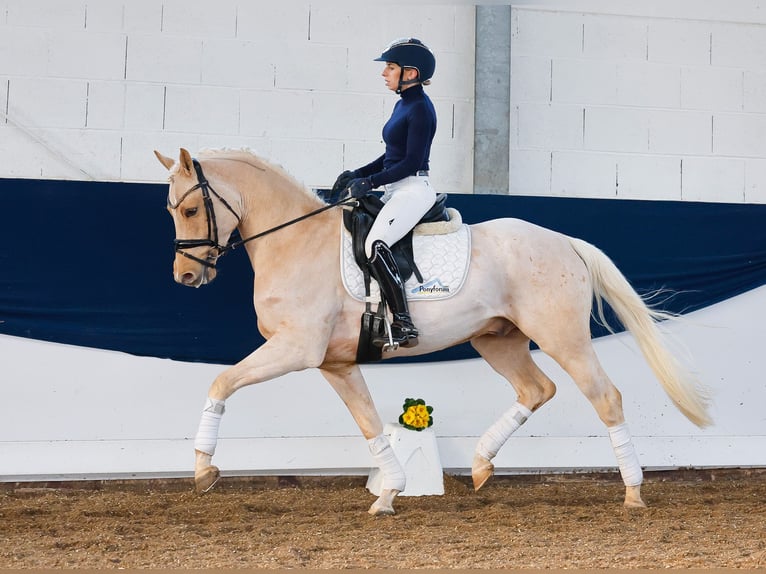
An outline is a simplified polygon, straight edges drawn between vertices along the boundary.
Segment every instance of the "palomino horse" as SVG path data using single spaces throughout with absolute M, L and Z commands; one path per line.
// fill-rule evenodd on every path
M 215 279 L 217 258 L 232 247 L 227 241 L 237 228 L 255 273 L 253 296 L 260 330 L 267 342 L 238 363 L 218 375 L 210 387 L 195 441 L 195 481 L 198 491 L 207 491 L 219 477 L 219 469 L 212 465 L 224 403 L 237 389 L 306 368 L 318 368 L 346 405 L 367 441 L 383 478 L 381 494 L 368 511 L 372 514 L 392 514 L 394 497 L 405 488 L 406 475 L 391 448 L 356 359 L 360 320 L 364 305 L 344 290 L 338 255 L 342 206 L 330 207 L 278 167 L 245 150 L 202 151 L 196 161 L 182 148 L 178 161 L 154 152 L 170 174 L 168 205 L 176 229 L 175 281 L 196 288 Z M 476 490 L 493 474 L 492 458 L 515 430 L 555 394 L 555 385 L 538 367 L 530 355 L 530 339 L 561 366 L 590 401 L 607 429 L 626 488 L 625 507 L 644 507 L 640 494 L 642 472 L 624 419 L 621 396 L 600 365 L 591 342 L 590 319 L 594 295 L 602 321 L 602 299 L 609 303 L 622 323 L 630 330 L 657 378 L 678 409 L 697 426 L 709 425 L 706 392 L 684 371 L 662 343 L 656 322 L 668 316 L 649 308 L 610 260 L 592 244 L 510 217 L 471 225 L 471 267 L 462 289 L 447 301 L 412 302 L 410 311 L 420 331 L 420 345 L 387 353 L 387 357 L 425 354 L 468 341 L 488 363 L 514 387 L 518 401 L 480 437 L 472 464 L 472 476 Z

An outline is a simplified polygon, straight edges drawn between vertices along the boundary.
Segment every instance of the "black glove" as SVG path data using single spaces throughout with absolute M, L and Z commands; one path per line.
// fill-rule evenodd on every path
M 373 186 L 370 178 L 368 177 L 366 178 L 357 178 L 352 180 L 348 185 L 348 191 L 351 196 L 355 198 L 359 198 L 365 195 L 370 192 L 373 188 Z
M 358 177 L 355 171 L 346 170 L 339 175 L 336 180 L 331 190 L 332 194 L 337 194 L 341 192 L 345 191 L 349 184 L 352 180 Z

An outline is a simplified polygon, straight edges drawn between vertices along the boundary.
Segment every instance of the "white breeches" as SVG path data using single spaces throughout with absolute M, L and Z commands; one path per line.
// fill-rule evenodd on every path
M 436 198 L 436 194 L 430 183 L 428 176 L 411 176 L 385 186 L 385 192 L 382 198 L 385 204 L 376 218 L 365 241 L 365 249 L 368 259 L 372 254 L 371 246 L 374 241 L 381 240 L 390 247 L 407 234 L 433 205 Z

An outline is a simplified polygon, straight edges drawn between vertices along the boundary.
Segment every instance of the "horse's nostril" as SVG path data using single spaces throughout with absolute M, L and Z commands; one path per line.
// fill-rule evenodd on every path
M 187 272 L 182 275 L 180 279 L 180 282 L 185 285 L 192 285 L 196 281 L 196 277 L 193 273 L 189 272 Z

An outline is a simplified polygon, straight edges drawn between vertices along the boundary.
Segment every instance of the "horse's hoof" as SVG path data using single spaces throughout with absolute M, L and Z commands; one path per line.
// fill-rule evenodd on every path
M 206 493 L 211 490 L 218 481 L 220 477 L 220 472 L 217 466 L 209 466 L 199 471 L 195 472 L 195 488 L 197 493 L 201 494 Z
M 376 501 L 372 505 L 368 511 L 368 513 L 374 516 L 381 516 L 394 515 L 395 511 L 393 507 L 393 502 L 396 496 L 401 491 L 393 489 L 385 489 L 387 490 L 382 490 L 380 495 Z
M 475 491 L 477 491 L 493 476 L 494 470 L 494 465 L 488 460 L 481 455 L 475 454 L 472 465 L 472 478 Z
M 626 508 L 646 508 L 647 506 L 641 497 L 640 492 L 640 486 L 630 486 L 626 488 L 626 492 L 623 506 Z
M 367 512 L 373 516 L 383 516 L 394 515 L 395 513 L 393 506 L 388 506 L 377 503 L 380 501 L 375 501 Z

